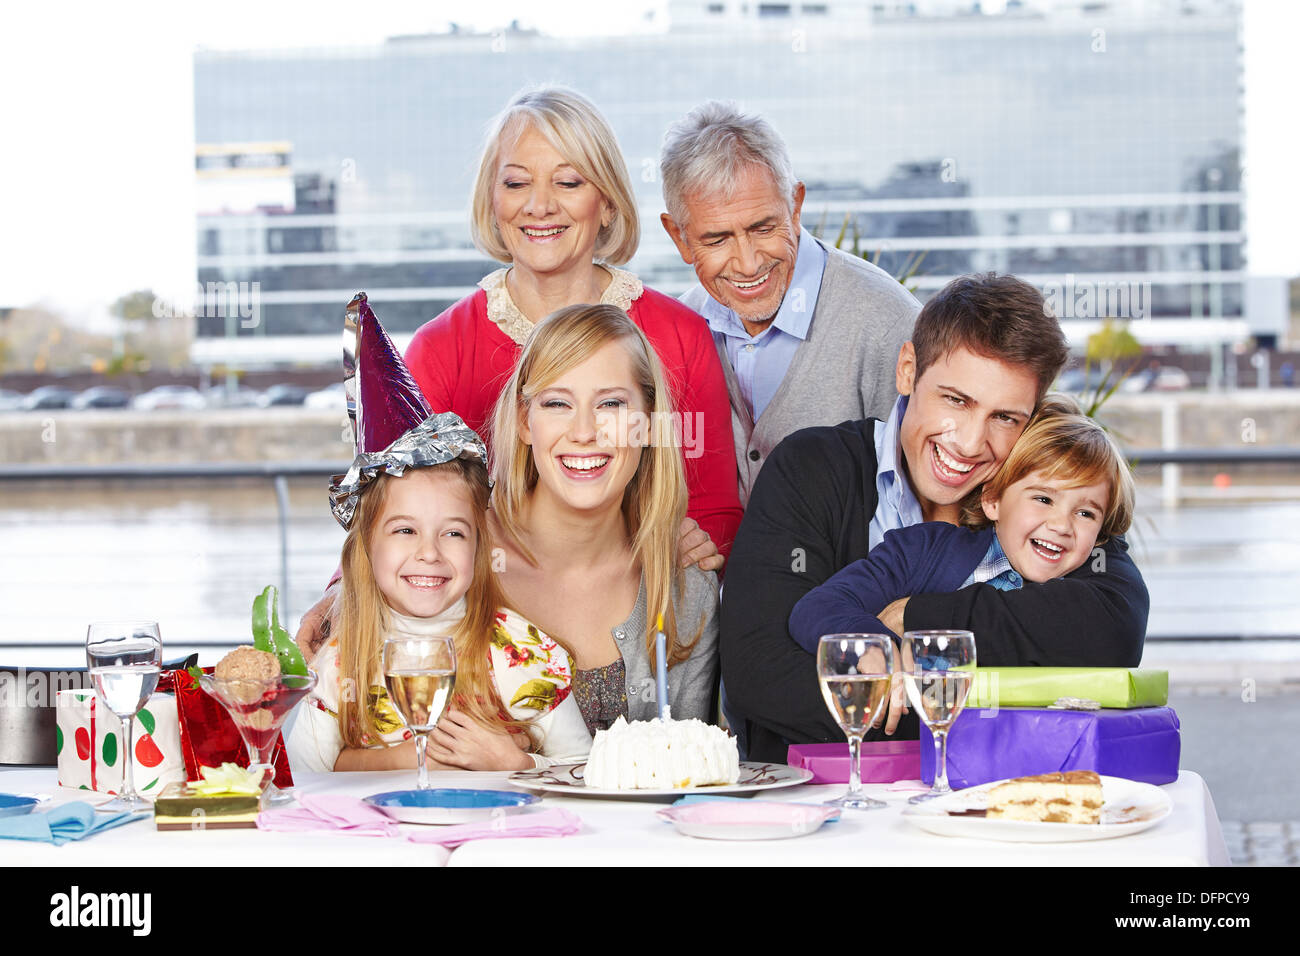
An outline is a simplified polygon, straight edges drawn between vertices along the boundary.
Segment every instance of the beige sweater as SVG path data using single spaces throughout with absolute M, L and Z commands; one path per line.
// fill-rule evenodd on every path
M 787 435 L 802 428 L 873 417 L 886 419 L 896 397 L 894 372 L 900 348 L 909 339 L 919 306 L 917 300 L 886 272 L 860 258 L 824 245 L 828 257 L 807 337 L 801 342 L 781 383 L 757 424 L 742 396 L 724 345 L 717 346 L 728 386 L 739 475 L 741 504 L 745 505 L 758 474 L 769 453 Z M 682 296 L 683 302 L 700 312 L 708 294 L 699 285 Z

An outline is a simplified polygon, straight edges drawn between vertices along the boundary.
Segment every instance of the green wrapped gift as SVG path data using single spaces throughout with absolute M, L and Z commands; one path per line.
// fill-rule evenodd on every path
M 1168 701 L 1168 672 L 1164 670 L 1138 668 L 1042 667 L 977 667 L 974 684 L 966 703 L 966 707 L 1049 707 L 1061 698 L 1072 698 L 1095 702 L 1103 708 L 1129 709 L 1143 707 L 1165 706 Z

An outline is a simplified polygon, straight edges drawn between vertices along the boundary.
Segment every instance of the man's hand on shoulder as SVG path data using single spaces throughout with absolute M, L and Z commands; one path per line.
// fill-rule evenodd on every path
M 678 556 L 680 565 L 683 569 L 695 564 L 703 571 L 715 571 L 722 568 L 724 560 L 715 543 L 707 532 L 703 530 L 695 520 L 686 516 L 679 527 Z
M 326 590 L 320 600 L 303 615 L 295 640 L 305 659 L 310 663 L 329 636 L 330 622 L 330 615 L 334 606 L 340 585 L 336 583 Z

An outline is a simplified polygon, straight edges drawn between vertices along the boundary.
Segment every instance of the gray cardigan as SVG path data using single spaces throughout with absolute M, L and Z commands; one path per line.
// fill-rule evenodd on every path
M 799 346 L 776 393 L 755 425 L 723 345 L 718 347 L 730 398 L 742 506 L 746 505 L 756 477 L 771 450 L 790 433 L 803 428 L 874 417 L 886 420 L 896 397 L 894 372 L 901 344 L 909 340 L 920 303 L 889 274 L 862 259 L 818 242 L 827 252 L 826 266 L 807 336 Z M 682 301 L 699 312 L 706 302 L 707 292 L 699 285 L 682 296 Z
M 691 640 L 703 621 L 703 631 L 689 659 L 669 668 L 667 678 L 672 717 L 676 719 L 698 718 L 706 723 L 715 723 L 714 703 L 719 671 L 718 643 L 719 605 L 717 575 L 692 566 L 684 571 L 684 589 L 673 589 L 674 610 L 679 632 L 683 640 Z M 630 617 L 611 630 L 625 665 L 629 721 L 648 720 L 658 716 L 656 685 L 645 643 L 646 613 L 646 589 L 643 575 L 636 604 Z

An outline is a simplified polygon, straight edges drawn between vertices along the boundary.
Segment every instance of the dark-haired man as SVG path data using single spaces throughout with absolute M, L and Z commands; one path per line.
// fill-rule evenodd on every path
M 784 761 L 787 744 L 844 740 L 820 696 L 814 658 L 796 644 L 786 630 L 790 612 L 800 597 L 879 543 L 886 531 L 924 521 L 957 521 L 962 500 L 999 467 L 1068 357 L 1064 337 L 1037 290 L 1014 277 L 989 274 L 955 279 L 925 304 L 896 364 L 897 403 L 887 421 L 869 419 L 796 431 L 774 448 L 756 483 L 732 551 L 722 605 L 720 646 L 729 714 L 749 759 Z M 905 629 L 953 627 L 974 630 L 981 665 L 1134 666 L 1140 661 L 1149 603 L 1145 585 L 1118 539 L 1076 572 L 1054 581 L 1005 592 L 980 583 L 951 594 L 917 595 L 888 609 L 880 618 L 899 634 Z M 892 733 L 899 714 L 895 708 L 886 729 Z M 916 735 L 914 717 L 904 732 Z

